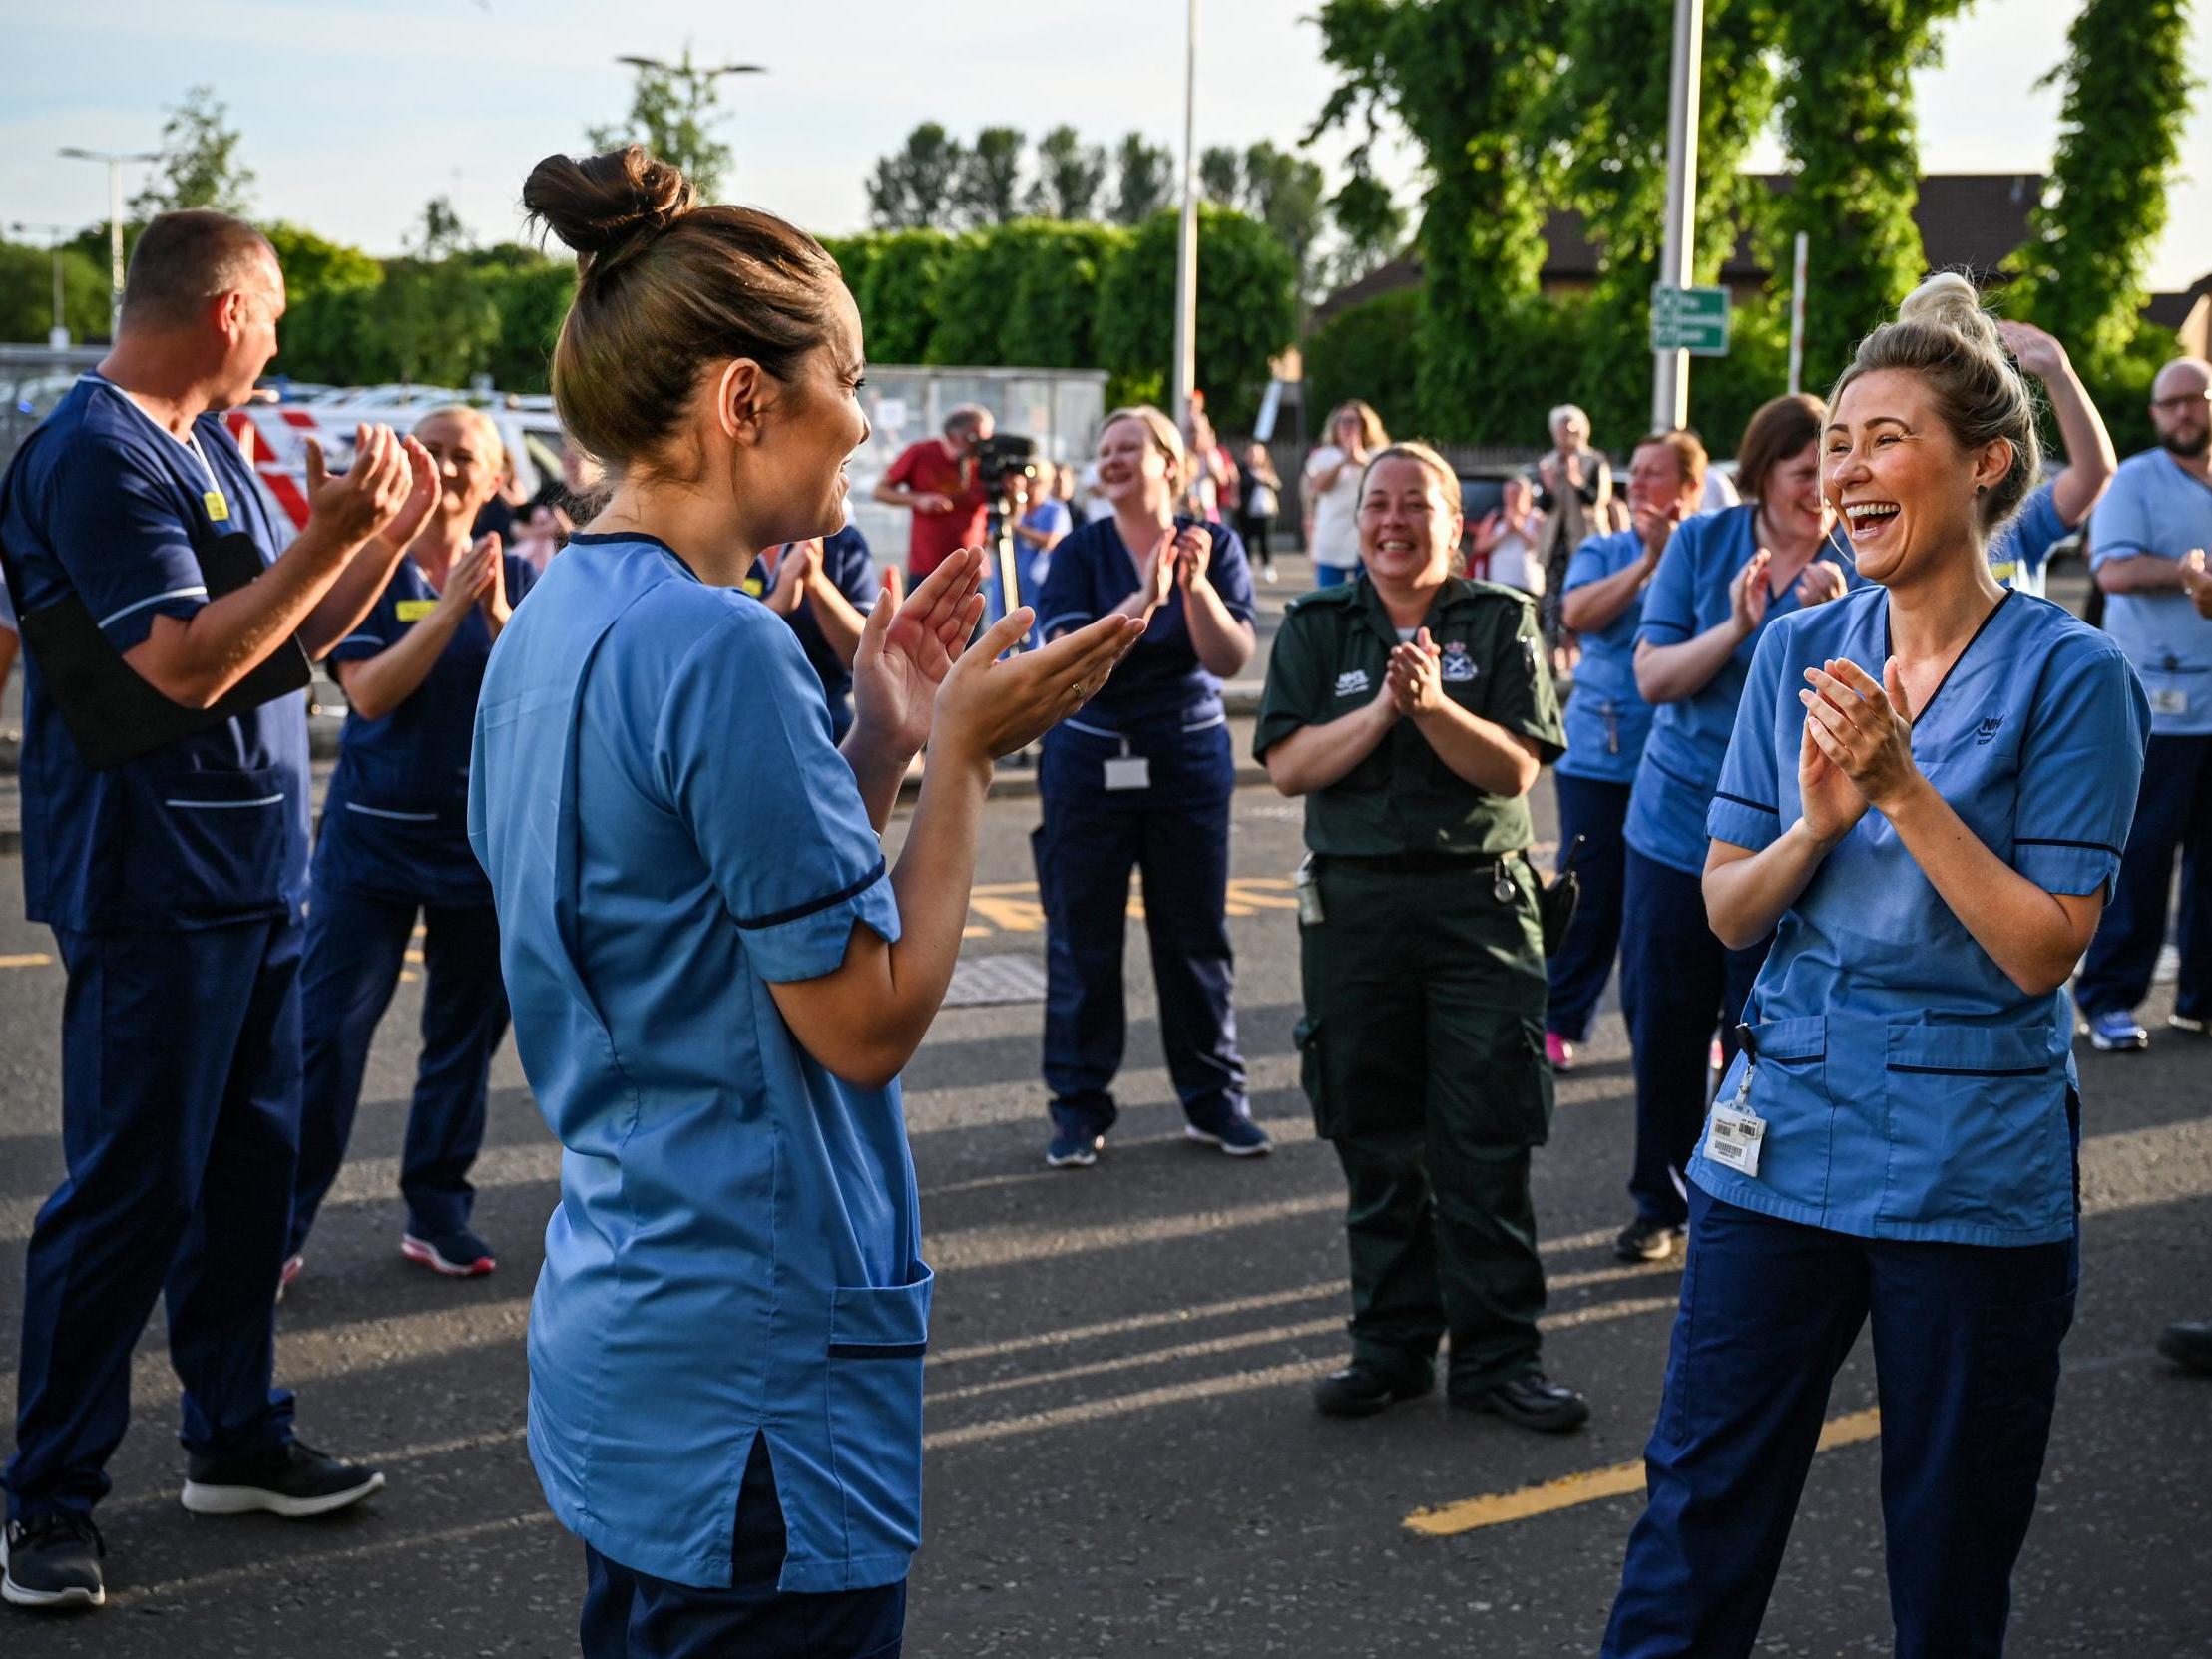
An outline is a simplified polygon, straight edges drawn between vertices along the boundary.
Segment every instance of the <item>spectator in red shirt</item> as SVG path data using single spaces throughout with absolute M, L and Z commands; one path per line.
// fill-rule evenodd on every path
M 873 491 L 876 501 L 913 511 L 909 550 L 909 574 L 917 584 L 956 550 L 982 544 L 985 534 L 989 500 L 978 479 L 975 446 L 993 436 L 994 422 L 990 412 L 976 405 L 961 405 L 947 415 L 940 438 L 918 441 L 899 455 Z

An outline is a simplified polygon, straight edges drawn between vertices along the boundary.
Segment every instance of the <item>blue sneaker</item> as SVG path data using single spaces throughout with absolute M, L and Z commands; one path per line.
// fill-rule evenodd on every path
M 1217 1147 L 1231 1157 L 1248 1157 L 1264 1155 L 1272 1150 L 1271 1140 L 1262 1127 L 1248 1117 L 1232 1115 L 1210 1129 L 1194 1123 L 1186 1124 L 1184 1132 L 1186 1138 L 1192 1141 Z
M 1050 1168 L 1080 1168 L 1094 1166 L 1106 1140 L 1104 1134 L 1094 1132 L 1076 1133 L 1057 1131 L 1049 1145 L 1045 1161 Z
M 2093 1048 L 2101 1052 L 2133 1051 L 2147 1049 L 2150 1036 L 2129 1011 L 2108 1011 L 2104 1013 L 2089 1016 L 2087 1022 L 2089 1038 Z

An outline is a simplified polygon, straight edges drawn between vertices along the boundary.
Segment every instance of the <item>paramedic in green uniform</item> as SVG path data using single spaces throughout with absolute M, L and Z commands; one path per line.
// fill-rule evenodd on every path
M 1460 483 L 1433 449 L 1400 443 L 1369 461 L 1357 501 L 1363 577 L 1293 604 L 1272 651 L 1254 750 L 1282 794 L 1306 797 L 1307 864 L 1298 875 L 1305 1016 L 1297 1034 L 1318 1134 L 1334 1144 L 1347 1177 L 1353 1359 L 1315 1385 L 1316 1406 L 1332 1416 L 1366 1416 L 1430 1390 L 1440 1339 L 1450 1332 L 1449 1401 L 1543 1432 L 1572 1430 L 1588 1417 L 1585 1401 L 1542 1373 L 1538 1321 L 1546 1300 L 1530 1186 L 1531 1150 L 1547 1138 L 1552 1095 L 1544 1047 L 1546 982 L 1528 795 L 1543 763 L 1563 752 L 1560 715 L 1532 603 L 1518 592 L 1452 575 L 1462 531 Z

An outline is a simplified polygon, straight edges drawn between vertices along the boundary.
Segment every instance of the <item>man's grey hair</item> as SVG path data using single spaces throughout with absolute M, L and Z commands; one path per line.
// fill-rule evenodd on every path
M 965 431 L 973 431 L 984 422 L 992 419 L 991 412 L 979 404 L 961 404 L 949 411 L 944 418 L 942 429 L 946 437 Z

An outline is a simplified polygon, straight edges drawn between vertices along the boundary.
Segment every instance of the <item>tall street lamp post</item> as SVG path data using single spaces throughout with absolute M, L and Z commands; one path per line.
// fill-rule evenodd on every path
M 1194 109 L 1198 0 L 1186 0 L 1185 116 L 1183 141 L 1180 218 L 1177 254 L 1172 383 L 1172 414 L 1179 428 L 1187 431 L 1195 379 L 1195 320 L 1198 251 L 1195 184 Z
M 162 160 L 160 152 L 118 153 L 95 151 L 79 147 L 64 147 L 59 152 L 60 157 L 105 163 L 109 170 L 111 264 L 111 339 L 119 322 L 124 283 L 122 169 L 127 165 L 152 163 Z

